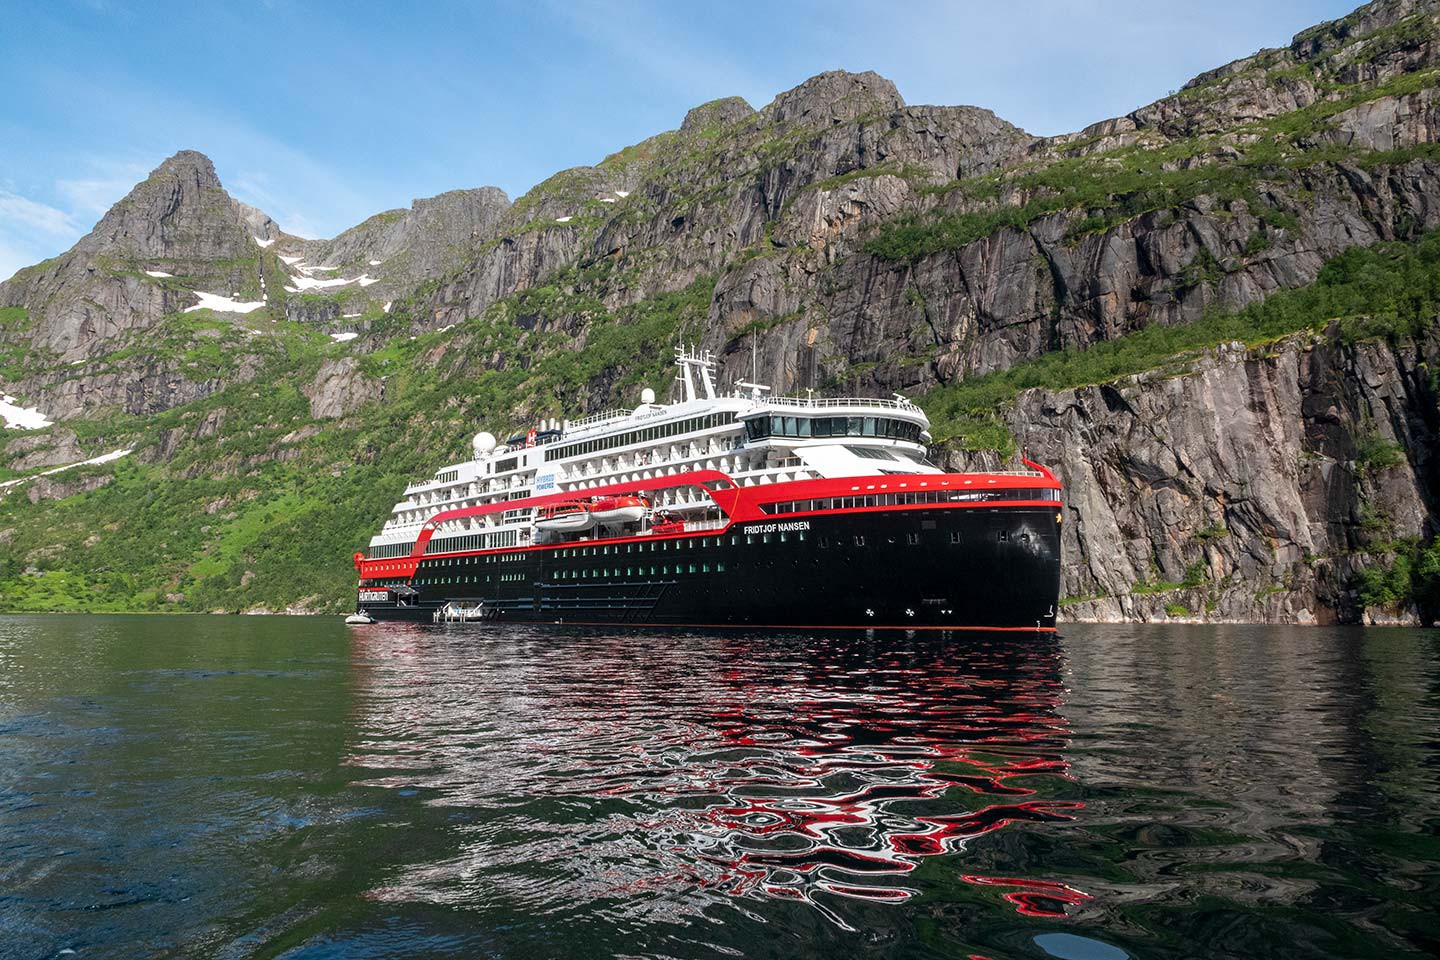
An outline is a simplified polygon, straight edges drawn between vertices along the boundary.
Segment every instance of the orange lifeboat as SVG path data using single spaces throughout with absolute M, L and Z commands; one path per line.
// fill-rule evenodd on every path
M 596 523 L 610 525 L 637 523 L 644 519 L 649 505 L 645 498 L 631 495 L 595 497 L 590 506 L 590 513 Z

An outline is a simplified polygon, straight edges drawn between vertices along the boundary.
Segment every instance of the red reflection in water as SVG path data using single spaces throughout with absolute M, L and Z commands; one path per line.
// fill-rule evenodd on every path
M 1018 911 L 1023 914 L 1040 917 L 1065 917 L 1064 906 L 1075 905 L 1091 898 L 1090 896 L 1067 885 L 1055 882 L 1024 878 L 987 877 L 966 875 L 962 878 L 973 884 L 987 886 L 1020 887 L 1022 891 L 1003 894 L 1005 899 L 1017 905 Z
M 888 884 L 863 882 L 912 872 L 925 857 L 958 852 L 973 839 L 1018 822 L 1069 822 L 1083 802 L 1037 799 L 1026 778 L 1044 775 L 1069 779 L 1062 750 L 1066 728 L 1057 711 L 1060 695 L 1058 668 L 1043 669 L 1054 648 L 1033 649 L 1036 659 L 1026 663 L 1026 651 L 1007 646 L 1001 656 L 957 656 L 950 664 L 888 662 L 886 670 L 859 671 L 868 680 L 883 671 L 885 683 L 868 685 L 846 697 L 796 697 L 789 715 L 779 719 L 741 699 L 715 711 L 712 721 L 728 741 L 745 748 L 784 744 L 809 763 L 791 768 L 791 777 L 755 776 L 731 779 L 727 785 L 732 795 L 765 785 L 821 784 L 846 770 L 885 778 L 845 793 L 745 797 L 742 803 L 712 806 L 703 813 L 709 822 L 729 835 L 731 847 L 748 847 L 747 841 L 804 838 L 805 846 L 783 852 L 746 852 L 722 864 L 728 891 L 807 900 L 817 891 L 876 901 L 906 900 L 914 891 Z M 1064 907 L 1088 900 L 1088 895 L 1056 882 L 963 875 L 967 883 L 1026 888 L 1002 895 L 1023 915 L 1064 917 Z M 1014 798 L 962 813 L 899 815 L 906 802 L 941 804 L 952 789 L 979 796 Z M 865 840 L 864 846 L 834 842 L 848 827 Z M 726 677 L 743 690 L 744 675 Z M 778 874 L 796 878 L 790 883 L 775 883 Z
M 475 656 L 474 647 L 398 645 L 367 655 L 364 699 L 381 711 L 355 764 L 415 770 L 366 781 L 382 786 L 419 785 L 439 791 L 433 803 L 494 809 L 483 841 L 387 890 L 387 895 L 462 900 L 452 886 L 527 899 L 538 909 L 569 896 L 623 893 L 675 912 L 694 907 L 682 891 L 806 901 L 843 924 L 817 895 L 896 903 L 916 895 L 902 880 L 930 856 L 965 857 L 968 843 L 1013 825 L 1068 822 L 1084 804 L 1048 796 L 1069 779 L 1058 648 L 1053 639 L 995 640 L 668 637 L 656 639 L 585 634 L 513 648 L 488 647 L 474 662 L 436 663 L 437 659 Z M 995 890 L 1024 915 L 1054 917 L 1089 897 L 1055 881 L 962 874 L 964 881 Z M 517 874 L 521 870 L 553 870 L 545 885 Z M 477 729 L 485 730 L 482 752 L 470 740 Z

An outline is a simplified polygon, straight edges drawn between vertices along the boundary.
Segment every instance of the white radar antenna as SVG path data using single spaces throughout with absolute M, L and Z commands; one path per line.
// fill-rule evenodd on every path
M 697 392 L 696 381 L 697 376 L 704 399 L 715 399 L 714 372 L 716 368 L 716 361 L 708 349 L 697 352 L 693 347 L 687 349 L 683 345 L 675 348 L 676 357 L 675 361 L 680 370 L 676 377 L 677 382 L 683 383 L 685 401 L 693 401 L 701 397 Z

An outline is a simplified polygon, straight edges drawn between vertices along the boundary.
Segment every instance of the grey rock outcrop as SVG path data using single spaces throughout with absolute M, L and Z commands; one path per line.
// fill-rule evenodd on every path
M 309 263 L 331 265 L 376 277 L 381 283 L 363 289 L 369 300 L 387 300 L 426 279 L 444 276 L 473 256 L 475 247 L 489 238 L 511 204 L 507 195 L 497 187 L 450 191 L 434 197 L 414 200 L 408 210 L 391 210 L 378 214 L 330 240 L 304 242 L 296 247 Z
M 1440 533 L 1440 399 L 1430 372 L 1440 360 L 1439 320 L 1419 342 L 1344 344 L 1327 337 L 1300 336 L 1254 351 L 1235 344 L 1215 350 L 1178 371 L 1158 371 L 1111 385 L 1056 392 L 1030 391 L 1016 405 L 1011 424 L 1032 458 L 1053 466 L 1065 485 L 1063 594 L 1076 600 L 1065 613 L 1079 620 L 1144 620 L 1183 619 L 1292 622 L 1353 622 L 1362 616 L 1350 586 L 1358 569 L 1382 559 L 1395 541 Z M 1368 462 L 1364 452 L 1378 445 L 1404 455 Z
M 56 478 L 41 476 L 25 485 L 25 496 L 32 505 L 49 500 L 58 500 L 100 489 L 110 484 L 114 478 L 107 474 L 99 474 L 77 479 Z
M 316 419 L 332 419 L 342 417 L 365 403 L 383 397 L 383 382 L 361 373 L 359 359 L 347 356 L 339 359 L 326 360 L 304 392 L 310 400 L 310 415 Z

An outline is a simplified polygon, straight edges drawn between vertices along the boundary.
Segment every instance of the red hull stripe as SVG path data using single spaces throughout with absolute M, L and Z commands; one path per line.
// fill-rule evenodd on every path
M 423 526 L 408 558 L 416 561 L 425 555 L 425 549 L 438 525 L 448 521 L 572 501 L 579 497 L 646 493 L 686 486 L 699 487 L 734 523 L 772 519 L 760 508 L 762 504 L 841 496 L 943 490 L 965 491 L 1034 489 L 1059 491 L 1060 484 L 1053 474 L 1036 464 L 1026 461 L 1040 476 L 1018 476 L 998 474 L 896 474 L 792 481 L 740 488 L 728 474 L 714 470 L 698 470 L 669 476 L 582 489 L 442 511 L 432 516 Z M 927 504 L 855 509 L 890 509 Z M 1012 506 L 1036 501 L 1012 501 Z
M 616 545 L 728 535 L 738 523 L 753 521 L 732 521 L 722 528 L 695 532 L 595 539 L 539 545 L 431 553 L 424 555 L 361 561 L 361 577 L 366 578 L 401 575 L 412 576 L 420 559 L 428 559 L 546 551 L 568 548 Z M 982 501 L 959 503 L 924 503 L 852 508 L 771 515 L 767 514 L 762 518 L 783 522 L 793 518 L 807 518 L 877 512 L 944 509 L 969 509 L 1060 508 L 1059 500 L 1024 500 L 1020 501 Z

